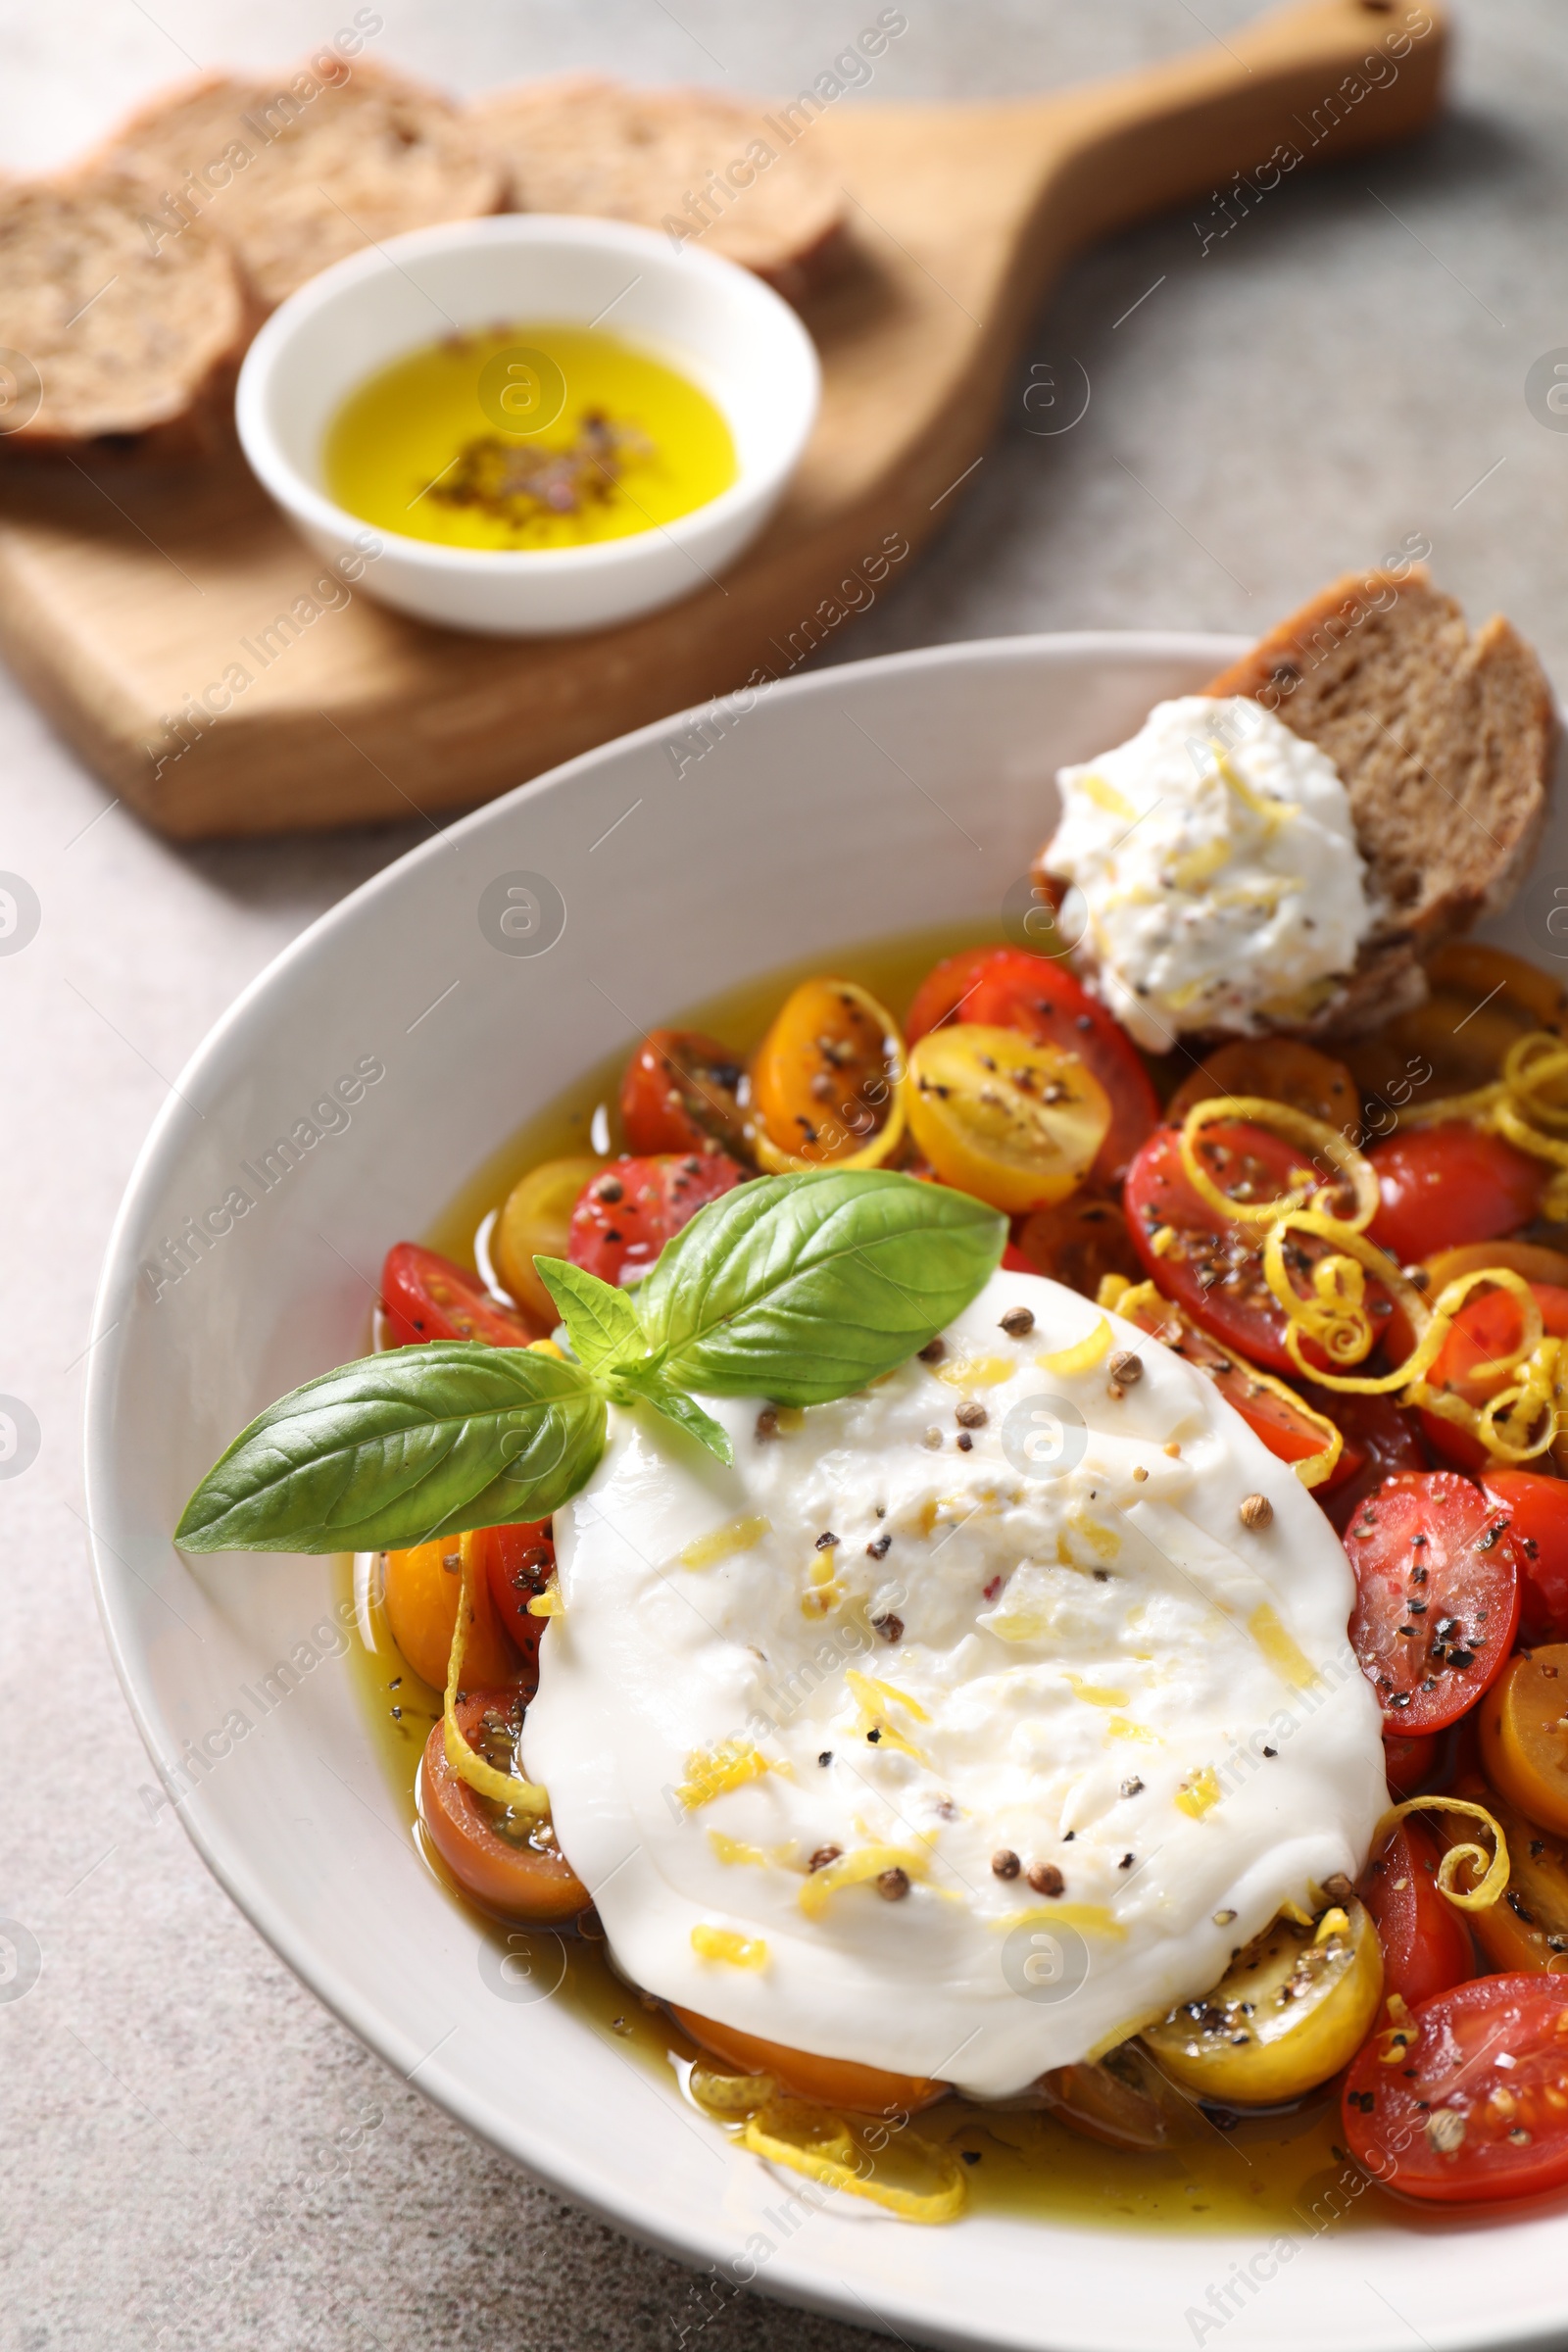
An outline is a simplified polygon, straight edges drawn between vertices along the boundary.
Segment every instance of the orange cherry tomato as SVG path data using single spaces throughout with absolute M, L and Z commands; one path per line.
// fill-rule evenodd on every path
M 1378 1175 L 1381 1204 L 1369 1230 L 1370 1238 L 1403 1263 L 1420 1259 L 1442 1249 L 1498 1238 L 1528 1223 L 1538 1212 L 1546 1177 L 1544 1164 L 1466 1122 L 1456 1121 L 1409 1131 L 1371 1147 L 1366 1155 Z
M 1063 962 L 1008 946 L 970 950 L 938 965 L 922 984 L 911 1006 L 906 1037 L 911 1047 L 934 1028 L 959 1023 L 1015 1028 L 1033 1040 L 1078 1055 L 1100 1082 L 1111 1105 L 1110 1123 L 1096 1159 L 1096 1181 L 1118 1184 L 1132 1156 L 1159 1118 L 1157 1097 L 1138 1053 L 1105 1006 L 1088 993 Z
M 557 1925 L 571 1921 L 591 1904 L 589 1893 L 559 1849 L 551 1827 L 479 1794 L 454 1772 L 446 1756 L 443 1723 L 434 1724 L 423 1751 L 417 1790 L 420 1820 L 431 1845 L 466 1891 L 504 1917 Z M 516 1746 L 523 1719 L 523 1700 L 516 1690 L 475 1689 L 456 1703 L 459 1726 L 470 1745 L 499 1771 L 514 1772 Z
M 477 1275 L 466 1271 L 435 1251 L 412 1243 L 399 1243 L 389 1251 L 383 1266 L 381 1298 L 388 1324 L 399 1346 L 437 1341 L 480 1342 L 501 1347 L 528 1347 L 540 1334 L 525 1316 L 491 1298 Z
M 905 1090 L 911 1133 L 941 1181 L 1011 1214 L 1023 1214 L 1063 1200 L 1084 1179 L 1108 1129 L 1111 1103 L 1097 1078 L 1076 1055 L 1031 1042 L 1014 1029 L 959 1024 L 932 1030 L 911 1052 Z
M 1462 2203 L 1520 2198 L 1558 2186 L 1568 2178 L 1568 2109 L 1562 2084 L 1568 2073 L 1568 1984 L 1552 1976 L 1515 1974 L 1483 1976 L 1433 1996 L 1413 2012 L 1415 2035 L 1402 2064 L 1384 2062 L 1384 2036 L 1374 2033 L 1354 2061 L 1347 2079 L 1342 2108 L 1345 2136 L 1355 2160 L 1385 2186 L 1419 2199 Z
M 1473 1482 L 1449 1471 L 1391 1476 L 1360 1507 L 1343 1538 L 1358 1590 L 1348 1628 L 1351 1646 L 1385 1712 L 1386 1728 L 1393 1732 L 1434 1732 L 1457 1720 L 1504 1671 L 1520 1613 L 1518 1576 L 1506 1515 L 1493 1506 Z
M 606 1163 L 587 1154 L 563 1157 L 544 1162 L 523 1176 L 509 1195 L 491 1234 L 491 1260 L 508 1293 L 549 1332 L 560 1320 L 559 1310 L 532 1264 L 536 1254 L 564 1259 L 568 1254 L 571 1215 L 585 1188 Z
M 947 2096 L 950 2084 L 796 2050 L 744 2033 L 672 2005 L 672 2014 L 694 2040 L 743 2074 L 769 2074 L 796 2096 L 830 2107 L 887 2115 L 899 2109 L 910 2114 Z
M 1437 1840 L 1420 1821 L 1407 1817 L 1400 1821 L 1369 1861 L 1357 1889 L 1376 1923 L 1383 1951 L 1385 1995 L 1397 1994 L 1411 2007 L 1475 1975 L 1474 1953 L 1461 1914 L 1441 1892 L 1436 1883 L 1443 1853 Z
M 868 1167 L 885 1163 L 903 1137 L 905 1116 L 899 1082 L 903 1064 L 903 1042 L 891 1015 L 858 983 L 824 976 L 802 983 L 785 1002 L 755 1054 L 750 1078 L 756 1153 L 761 1166 L 773 1173 L 820 1166 Z
M 751 1157 L 748 1115 L 741 1099 L 746 1073 L 741 1058 L 704 1032 L 667 1029 L 652 1030 L 629 1060 L 620 1089 L 621 1123 L 630 1152 L 638 1155 L 720 1151 L 743 1162 Z
M 1020 1223 L 1013 1246 L 1017 1255 L 1013 1270 L 1035 1272 L 1056 1280 L 1094 1300 L 1105 1274 L 1117 1274 L 1136 1282 L 1143 1271 L 1128 1234 L 1125 1217 L 1116 1200 L 1082 1192 L 1052 1207 L 1037 1210 Z
M 1487 1909 L 1471 1915 L 1471 1928 L 1487 1958 L 1501 1972 L 1530 1971 L 1558 1976 L 1568 1972 L 1568 1842 L 1525 1817 L 1477 1776 L 1459 1792 L 1487 1806 L 1502 1830 L 1509 1851 L 1509 1880 L 1501 1899 Z M 1450 1843 L 1473 1841 L 1476 1826 L 1473 1821 L 1454 1815 L 1446 1817 Z
M 445 1689 L 461 1588 L 459 1542 L 455 1536 L 384 1554 L 384 1604 L 390 1629 L 407 1663 L 436 1691 Z M 478 1685 L 514 1684 L 521 1677 L 523 1662 L 497 1614 L 488 1582 L 477 1576 L 465 1655 L 465 1671 Z
M 1568 1835 L 1568 1643 L 1551 1643 L 1513 1656 L 1490 1691 L 1480 1711 L 1480 1753 L 1486 1777 L 1504 1798 L 1544 1829 Z
M 1481 1481 L 1489 1499 L 1507 1512 L 1521 1573 L 1520 1642 L 1527 1646 L 1568 1641 L 1568 1481 L 1520 1469 L 1489 1469 Z
M 1360 1132 L 1360 1094 L 1351 1073 L 1344 1063 L 1299 1041 L 1274 1035 L 1265 1038 L 1233 1040 L 1205 1054 L 1181 1083 L 1165 1107 L 1164 1118 L 1178 1127 L 1196 1102 L 1212 1098 L 1252 1096 L 1278 1102 L 1323 1122 L 1354 1144 Z

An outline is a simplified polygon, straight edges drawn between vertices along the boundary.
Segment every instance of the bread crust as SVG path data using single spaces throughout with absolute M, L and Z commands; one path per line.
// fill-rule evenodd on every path
M 1528 869 L 1545 820 L 1556 746 L 1556 709 L 1539 659 L 1506 619 L 1495 615 L 1471 635 L 1457 603 L 1434 589 L 1423 565 L 1344 575 L 1287 617 L 1203 691 L 1213 696 L 1253 698 L 1334 760 L 1346 784 L 1378 915 L 1345 994 L 1312 1028 L 1347 1035 L 1377 1025 L 1425 995 L 1423 964 L 1442 946 L 1507 903 Z
M 145 232 L 146 188 L 123 174 L 91 168 L 67 174 L 0 186 L 0 342 L 24 357 L 33 372 L 12 395 L 36 404 L 0 440 L 9 456 L 67 454 L 90 445 L 159 459 L 205 454 L 221 436 L 239 359 L 255 321 L 246 289 L 227 243 L 200 221 L 160 252 Z
M 489 214 L 502 207 L 505 180 L 498 163 L 475 141 L 464 113 L 439 92 L 367 61 L 339 62 L 342 73 L 324 77 L 308 64 L 274 81 L 213 73 L 178 84 L 148 101 L 111 137 L 99 160 L 108 167 L 140 178 L 154 191 L 156 213 L 180 236 L 185 216 L 201 217 L 229 241 L 263 314 L 329 264 L 407 229 Z
M 844 236 L 844 199 L 809 148 L 784 144 L 782 131 L 761 105 L 702 88 L 638 89 L 594 74 L 574 74 L 485 93 L 468 110 L 477 135 L 494 150 L 507 175 L 509 209 L 613 217 L 666 232 L 745 266 L 796 301 L 830 271 Z

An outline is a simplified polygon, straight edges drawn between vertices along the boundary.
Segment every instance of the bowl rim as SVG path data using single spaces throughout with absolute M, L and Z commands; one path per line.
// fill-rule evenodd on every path
M 792 306 L 756 274 L 721 256 L 686 248 L 677 253 L 660 233 L 637 224 L 591 216 L 503 212 L 408 231 L 330 265 L 285 298 L 259 328 L 241 364 L 235 389 L 235 426 L 246 461 L 269 496 L 303 526 L 350 544 L 368 530 L 401 562 L 440 574 L 514 579 L 527 575 L 564 578 L 612 570 L 645 559 L 659 540 L 682 547 L 776 497 L 800 462 L 820 405 L 821 368 L 814 341 Z M 331 499 L 307 478 L 283 451 L 266 411 L 278 372 L 288 365 L 295 336 L 363 281 L 402 271 L 402 261 L 494 246 L 547 247 L 553 244 L 585 247 L 699 270 L 736 307 L 746 305 L 783 330 L 803 368 L 803 397 L 792 428 L 765 462 L 740 467 L 729 487 L 668 522 L 584 546 L 541 549 L 469 549 L 424 540 L 371 523 Z
M 736 708 L 733 696 L 712 698 L 601 745 L 462 816 L 441 835 L 416 844 L 316 917 L 238 993 L 180 1068 L 136 1157 L 112 1227 L 94 1303 L 84 1403 L 85 1501 L 93 1582 L 106 1642 L 134 1723 L 152 1758 L 177 1751 L 138 1641 L 118 1618 L 122 1561 L 102 1528 L 115 1522 L 114 1411 L 119 1373 L 104 1348 L 137 1277 L 136 1241 L 143 1201 L 189 1141 L 187 1115 L 260 1000 L 337 930 L 357 923 L 415 867 L 443 859 L 454 838 L 472 839 L 531 798 L 570 789 L 574 780 L 634 748 L 658 744 L 702 717 Z M 177 1806 L 185 1833 L 213 1875 L 291 1972 L 349 2031 L 435 2104 L 524 2171 L 643 2245 L 697 2268 L 729 2261 L 722 2216 L 699 2226 L 610 2185 L 591 2163 L 555 2142 L 548 2120 L 501 2106 L 480 2082 L 454 2074 L 416 2041 L 292 1923 L 249 1859 L 244 1841 L 199 1812 Z M 817 2263 L 805 2262 L 786 2241 L 748 2281 L 775 2300 L 900 2335 L 983 2352 L 1040 2343 L 1038 2315 L 992 2313 L 978 2299 L 958 2323 L 935 2317 L 914 2270 L 899 2284 L 890 2279 L 875 2311 Z M 1095 629 L 973 639 L 876 657 L 847 665 L 872 679 L 898 679 L 1006 662 L 1022 667 L 1107 656 L 1226 664 L 1252 641 L 1211 631 Z M 1544 2352 L 1562 2340 L 1562 2317 L 1512 2324 L 1499 2315 L 1481 2331 L 1439 2329 L 1434 2340 L 1448 2352 Z M 805 703 L 843 693 L 841 666 L 779 680 L 763 691 Z M 1149 2249 L 1157 2233 L 1135 2227 L 1104 2243 Z M 1132 2352 L 1148 2335 L 1124 2329 L 1114 2340 Z M 1371 2340 L 1351 2327 L 1346 2341 Z

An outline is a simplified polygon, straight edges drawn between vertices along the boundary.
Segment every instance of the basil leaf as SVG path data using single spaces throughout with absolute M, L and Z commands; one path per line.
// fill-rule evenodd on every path
M 535 1256 L 534 1265 L 561 1313 L 578 1360 L 589 1371 L 607 1370 L 639 1360 L 647 1354 L 647 1343 L 635 1308 L 627 1294 L 585 1269 L 554 1257 Z
M 676 1387 L 714 1395 L 759 1396 L 803 1406 L 846 1396 L 905 1361 L 977 1296 L 999 1261 L 1008 1232 L 1004 1217 L 969 1196 L 886 1170 L 825 1170 L 748 1182 L 709 1203 L 668 1245 L 637 1292 L 637 1312 L 662 1376 Z
M 317 1377 L 268 1408 L 235 1440 L 187 1503 L 173 1540 L 188 1551 L 264 1550 L 321 1552 L 401 1548 L 466 1529 L 544 1518 L 582 1488 L 603 1452 L 607 1418 L 604 1396 L 581 1366 L 542 1352 L 468 1343 L 431 1343 L 384 1352 Z
M 658 1373 L 641 1371 L 612 1376 L 612 1394 L 618 1404 L 645 1402 L 664 1418 L 693 1436 L 726 1466 L 733 1464 L 733 1447 L 725 1428 L 683 1391 L 674 1388 Z

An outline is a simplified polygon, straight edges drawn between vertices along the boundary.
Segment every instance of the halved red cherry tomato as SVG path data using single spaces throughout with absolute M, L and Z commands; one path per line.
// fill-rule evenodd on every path
M 1370 1228 L 1370 1238 L 1404 1263 L 1420 1259 L 1439 1250 L 1503 1236 L 1530 1222 L 1539 1209 L 1546 1172 L 1542 1163 L 1466 1122 L 1451 1122 L 1402 1133 L 1372 1147 L 1366 1154 L 1378 1175 L 1382 1202 Z
M 629 1150 L 636 1154 L 726 1152 L 733 1159 L 748 1159 L 747 1117 L 739 1098 L 746 1073 L 742 1059 L 703 1032 L 658 1029 L 651 1032 L 629 1060 L 620 1089 L 621 1120 Z
M 1325 1434 L 1305 1412 L 1256 1377 L 1256 1369 L 1204 1332 L 1175 1301 L 1163 1298 L 1147 1305 L 1121 1306 L 1118 1311 L 1205 1374 L 1276 1457 L 1294 1463 L 1324 1451 Z M 1352 1476 L 1359 1469 L 1362 1457 L 1347 1444 L 1330 1481 Z
M 556 1563 L 551 1520 L 491 1528 L 480 1534 L 483 1565 L 495 1610 L 520 1654 L 521 1670 L 518 1679 L 524 1700 L 531 1699 L 537 1687 L 539 1643 L 546 1620 L 529 1612 L 529 1602 L 543 1592 Z
M 389 1251 L 383 1266 L 381 1297 L 387 1322 L 399 1346 L 437 1341 L 480 1342 L 499 1347 L 526 1347 L 541 1335 L 525 1316 L 490 1298 L 479 1278 L 435 1251 L 412 1243 L 399 1243 Z
M 1125 1196 L 1129 1232 L 1148 1274 L 1195 1319 L 1223 1343 L 1265 1369 L 1297 1376 L 1284 1346 L 1286 1315 L 1267 1286 L 1262 1269 L 1260 1227 L 1231 1221 L 1209 1206 L 1189 1184 L 1182 1165 L 1179 1131 L 1168 1126 L 1157 1129 L 1135 1157 L 1127 1175 Z M 1292 1177 L 1302 1165 L 1301 1152 L 1283 1138 L 1250 1123 L 1216 1123 L 1200 1136 L 1197 1152 L 1220 1190 L 1240 1200 L 1265 1201 L 1290 1190 Z M 1292 1243 L 1308 1258 L 1322 1254 L 1328 1246 L 1298 1235 Z M 1373 1313 L 1389 1304 L 1374 1282 L 1367 1287 Z
M 1414 2040 L 1398 2063 L 1384 2063 L 1384 2036 L 1374 2033 L 1349 2069 L 1343 2100 L 1345 2135 L 1354 2158 L 1378 2182 L 1412 2197 L 1443 2202 L 1488 2202 L 1536 2194 L 1568 2181 L 1568 1979 L 1519 1973 L 1482 1977 L 1436 1995 L 1413 2012 Z
M 1436 1734 L 1406 1736 L 1384 1732 L 1385 1768 L 1390 1790 L 1396 1799 L 1403 1799 L 1423 1791 L 1434 1775 L 1440 1742 Z
M 1568 1641 L 1568 1482 L 1519 1469 L 1493 1469 L 1481 1481 L 1488 1498 L 1510 1515 L 1512 1540 L 1519 1557 L 1521 1585 L 1520 1642 L 1526 1645 Z
M 1320 1497 L 1333 1523 L 1342 1534 L 1361 1502 L 1393 1474 L 1430 1470 L 1433 1463 L 1414 1413 L 1397 1405 L 1392 1396 L 1338 1393 L 1309 1384 L 1301 1384 L 1307 1401 L 1337 1423 L 1345 1437 L 1345 1449 L 1330 1491 L 1320 1491 Z
M 1450 1471 L 1396 1475 L 1364 1501 L 1343 1539 L 1358 1587 L 1348 1637 L 1363 1672 L 1376 1690 L 1391 1732 L 1438 1731 L 1467 1712 L 1506 1665 L 1519 1618 L 1519 1580 L 1506 1513 L 1491 1504 L 1474 1482 Z
M 1135 1281 L 1140 1273 L 1139 1261 L 1128 1235 L 1124 1213 L 1116 1200 L 1082 1191 L 1054 1206 L 1040 1209 L 1018 1222 L 1013 1262 L 1008 1270 L 1036 1272 L 1060 1282 L 1094 1299 L 1105 1274 L 1118 1274 Z
M 589 1893 L 561 1852 L 550 1827 L 479 1794 L 454 1772 L 446 1756 L 443 1722 L 437 1721 L 428 1737 L 418 1776 L 419 1818 L 433 1847 L 465 1890 L 501 1915 L 550 1924 L 569 1921 L 590 1905 Z M 519 1691 L 505 1689 L 469 1691 L 455 1706 L 460 1727 L 470 1745 L 499 1771 L 514 1772 L 524 1703 Z
M 1426 1379 L 1434 1389 L 1448 1390 L 1473 1406 L 1482 1405 L 1516 1378 L 1516 1372 L 1486 1373 L 1483 1367 L 1505 1357 L 1519 1346 L 1520 1304 L 1512 1293 L 1502 1289 L 1476 1293 L 1464 1300 Z M 1425 1407 L 1420 1415 L 1423 1433 L 1436 1454 L 1477 1475 L 1490 1460 L 1484 1446 L 1469 1430 Z M 1533 1281 L 1529 1287 L 1541 1310 L 1545 1333 L 1556 1338 L 1568 1335 L 1568 1289 Z M 1391 1328 L 1391 1349 L 1402 1334 L 1398 1325 Z
M 1180 1125 L 1196 1102 L 1218 1097 L 1254 1096 L 1276 1101 L 1328 1124 L 1353 1144 L 1360 1136 L 1360 1094 L 1347 1065 L 1305 1043 L 1277 1035 L 1232 1040 L 1203 1054 L 1170 1098 L 1163 1114 L 1169 1124 Z
M 1385 1994 L 1399 1995 L 1411 2008 L 1475 1975 L 1475 1960 L 1469 1935 L 1458 1911 L 1439 1890 L 1435 1880 L 1443 1858 L 1440 1844 L 1419 1820 L 1402 1819 L 1370 1859 L 1357 1888 L 1377 1926 L 1383 1951 Z
M 632 1284 L 653 1266 L 665 1243 L 709 1201 L 745 1180 L 747 1171 L 722 1152 L 625 1157 L 612 1162 L 585 1186 L 570 1219 L 568 1258 L 611 1284 Z
M 1096 1159 L 1094 1174 L 1098 1182 L 1115 1183 L 1159 1117 L 1157 1096 L 1137 1053 L 1109 1011 L 1086 991 L 1064 964 L 1009 946 L 967 951 L 939 964 L 922 984 L 911 1006 L 906 1037 L 910 1047 L 932 1028 L 952 1023 L 1018 1029 L 1037 1043 L 1053 1045 L 1081 1058 L 1104 1090 L 1112 1108 L 1110 1125 Z
M 967 949 L 939 961 L 920 983 L 911 1002 L 905 1026 L 906 1043 L 911 1046 L 934 1028 L 975 1019 L 967 1004 L 983 970 L 998 957 L 1013 952 L 994 944 Z

